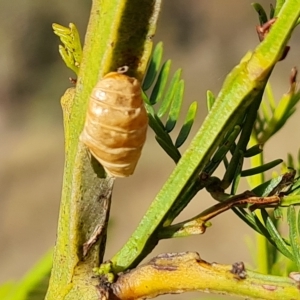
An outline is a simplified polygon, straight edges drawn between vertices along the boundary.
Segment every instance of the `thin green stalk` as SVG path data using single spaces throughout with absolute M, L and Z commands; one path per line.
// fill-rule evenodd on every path
M 268 250 L 269 250 L 268 241 L 266 237 L 256 232 L 256 244 L 257 246 L 256 251 L 257 267 L 257 271 L 264 274 L 268 274 L 270 269 L 269 263 L 269 259 Z M 264 173 L 259 173 L 248 178 L 248 181 L 251 188 L 252 189 L 261 184 L 265 181 Z M 260 166 L 264 164 L 263 153 L 262 151 L 261 153 L 250 158 L 251 168 Z M 249 146 L 250 147 L 259 143 L 256 137 L 252 134 L 250 139 Z M 262 217 L 260 211 L 257 209 L 256 214 L 260 221 L 262 221 Z

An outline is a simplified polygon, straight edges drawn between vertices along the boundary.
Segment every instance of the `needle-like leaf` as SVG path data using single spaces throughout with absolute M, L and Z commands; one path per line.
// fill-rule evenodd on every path
M 281 236 L 273 222 L 268 214 L 265 209 L 262 209 L 261 212 L 267 229 L 273 241 L 276 245 L 277 249 L 284 255 L 292 260 L 294 260 L 294 257 L 289 246 L 288 246 L 284 240 Z
M 158 78 L 156 82 L 150 97 L 150 103 L 153 105 L 160 101 L 164 93 L 170 70 L 171 65 L 171 61 L 169 60 L 163 64 L 163 65 L 159 73 Z
M 258 3 L 252 3 L 251 5 L 253 6 L 256 11 L 257 11 L 260 23 L 260 25 L 261 25 L 265 24 L 268 20 L 267 15 L 263 7 Z
M 189 134 L 195 119 L 197 111 L 197 103 L 195 100 L 190 106 L 188 111 L 183 125 L 179 133 L 175 143 L 175 147 L 178 148 L 185 142 Z
M 289 226 L 289 235 L 292 253 L 293 253 L 294 260 L 297 265 L 298 271 L 300 271 L 300 241 L 298 229 L 298 225 L 296 213 L 295 209 L 293 205 L 292 205 L 288 207 L 287 214 L 287 218 Z
M 213 93 L 209 90 L 208 90 L 206 94 L 207 103 L 207 107 L 208 111 L 210 111 L 215 101 L 215 97 Z
M 183 100 L 184 86 L 184 82 L 182 79 L 176 86 L 176 91 L 172 102 L 171 105 L 167 122 L 165 127 L 167 132 L 171 132 L 174 128 L 177 122 L 180 112 Z
M 177 148 L 173 147 L 163 139 L 159 138 L 161 137 L 155 136 L 156 139 L 159 144 L 165 151 L 174 161 L 176 163 L 178 162 L 181 156 Z
M 241 172 L 241 176 L 244 177 L 249 176 L 253 176 L 253 175 L 265 172 L 275 167 L 284 161 L 281 159 L 277 159 L 275 160 L 270 162 L 262 165 L 258 167 L 253 168 L 244 170 Z
M 160 118 L 165 115 L 165 114 L 169 108 L 173 100 L 174 96 L 176 92 L 177 86 L 180 80 L 181 73 L 182 73 L 181 69 L 178 69 L 175 73 L 171 81 L 167 91 L 161 103 L 161 105 L 157 113 L 158 117 Z
M 147 73 L 143 82 L 142 89 L 145 91 L 147 91 L 152 85 L 156 77 L 159 70 L 163 54 L 163 43 L 161 42 L 159 42 L 156 46 L 153 52 L 147 71 Z

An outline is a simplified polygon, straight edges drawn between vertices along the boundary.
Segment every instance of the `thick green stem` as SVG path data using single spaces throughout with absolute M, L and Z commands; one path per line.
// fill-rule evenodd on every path
M 62 99 L 64 113 L 66 157 L 60 213 L 53 266 L 49 287 L 46 300 L 73 299 L 98 299 L 98 294 L 95 286 L 98 282 L 93 278 L 92 269 L 101 263 L 105 248 L 106 224 L 108 218 L 113 180 L 109 178 L 104 178 L 103 168 L 91 159 L 86 149 L 79 141 L 79 136 L 83 128 L 88 100 L 94 85 L 105 74 L 125 65 L 129 67 L 129 74 L 141 80 L 144 74 L 151 51 L 152 45 L 151 38 L 155 32 L 156 23 L 160 7 L 160 0 L 94 0 L 92 6 L 83 52 L 83 56 L 75 91 L 68 91 Z M 90 250 L 87 256 L 83 258 L 83 244 L 88 241 L 96 228 L 103 228 L 97 237 L 98 241 Z

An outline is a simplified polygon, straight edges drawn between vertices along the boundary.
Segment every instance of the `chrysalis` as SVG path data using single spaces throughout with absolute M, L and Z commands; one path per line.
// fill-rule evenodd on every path
M 89 102 L 84 129 L 80 137 L 81 141 L 87 146 L 92 154 L 102 165 L 110 176 L 119 177 L 126 177 L 133 174 L 146 138 L 146 133 L 148 125 L 148 117 L 144 105 L 141 92 L 141 86 L 138 80 L 123 74 L 124 70 L 109 73 L 100 80 L 92 92 Z

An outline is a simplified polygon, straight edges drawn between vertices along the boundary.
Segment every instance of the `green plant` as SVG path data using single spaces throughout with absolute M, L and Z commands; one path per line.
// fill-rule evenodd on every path
M 260 4 L 253 4 L 260 17 L 261 26 L 258 31 L 262 41 L 253 52 L 249 52 L 228 75 L 218 96 L 207 93 L 208 115 L 185 152 L 181 153 L 178 148 L 185 142 L 196 116 L 197 103 L 193 102 L 190 106 L 184 122 L 174 143 L 171 133 L 177 124 L 183 99 L 184 83 L 180 78 L 180 69 L 175 73 L 166 90 L 170 69 L 170 60 L 161 66 L 163 48 L 161 42 L 155 47 L 150 63 L 151 37 L 154 33 L 161 1 L 142 0 L 144 9 L 142 14 L 137 1 L 114 0 L 100 1 L 94 0 L 84 47 L 82 52 L 76 28 L 72 23 L 69 29 L 55 24 L 54 31 L 61 39 L 60 53 L 67 65 L 78 75 L 76 87 L 68 90 L 62 99 L 66 145 L 66 163 L 57 242 L 55 249 L 52 273 L 46 299 L 114 299 L 134 299 L 195 290 L 216 292 L 262 299 L 295 299 L 299 296 L 300 268 L 300 215 L 294 206 L 300 204 L 300 180 L 294 176 L 299 175 L 300 156 L 296 161 L 290 155 L 285 166 L 294 168 L 265 181 L 264 173 L 283 161 L 279 160 L 264 163 L 262 147 L 285 123 L 293 113 L 300 98 L 300 94 L 296 87 L 296 69 L 292 70 L 289 90 L 276 106 L 268 81 L 276 63 L 286 55 L 288 40 L 299 21 L 300 11 L 300 0 L 278 1 L 270 13 L 270 20 Z M 149 125 L 154 130 L 158 143 L 176 165 L 174 171 L 154 200 L 138 227 L 124 247 L 107 262 L 102 261 L 105 248 L 106 234 L 114 178 L 105 175 L 102 166 L 90 159 L 85 147 L 78 140 L 83 127 L 88 98 L 97 80 L 107 73 L 125 65 L 129 66 L 130 74 L 143 82 L 144 99 L 149 118 Z M 245 269 L 243 262 L 230 265 L 208 264 L 195 253 L 169 253 L 156 257 L 144 266 L 137 266 L 154 248 L 161 239 L 203 234 L 210 225 L 210 220 L 228 209 L 232 210 L 259 234 L 260 271 L 268 276 Z M 199 213 L 193 218 L 174 225 L 174 220 L 201 189 L 205 189 L 218 203 Z M 290 237 L 284 238 L 281 234 L 277 217 L 286 211 Z M 239 184 L 242 177 L 247 177 L 252 190 L 238 193 Z M 212 176 L 220 164 L 224 164 L 226 170 L 222 178 Z M 246 158 L 251 160 L 251 169 L 244 169 L 243 165 Z M 278 263 L 285 260 L 283 272 Z M 293 271 L 288 278 L 283 273 Z M 151 95 L 147 93 L 153 85 Z

